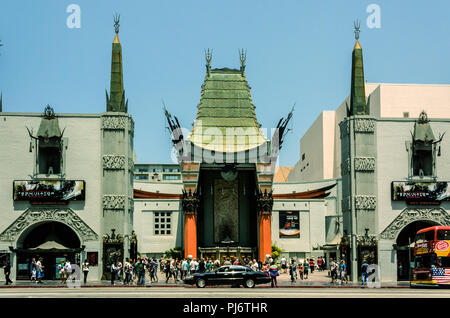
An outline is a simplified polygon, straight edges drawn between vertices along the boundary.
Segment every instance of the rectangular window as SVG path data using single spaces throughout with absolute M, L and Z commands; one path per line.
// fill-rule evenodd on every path
M 155 212 L 154 217 L 154 235 L 171 235 L 171 212 Z
M 53 141 L 46 142 L 42 140 L 39 140 L 38 159 L 38 168 L 39 174 L 61 174 L 61 165 L 62 161 L 61 158 L 62 148 L 59 142 L 51 142 Z
M 138 180 L 148 180 L 148 175 L 142 174 L 144 175 L 135 175 L 135 179 Z
M 180 178 L 180 175 L 163 175 L 163 180 L 180 180 L 181 176 Z
M 416 176 L 433 176 L 433 153 L 431 144 L 425 144 L 422 142 L 414 142 L 414 147 L 412 155 L 413 175 Z

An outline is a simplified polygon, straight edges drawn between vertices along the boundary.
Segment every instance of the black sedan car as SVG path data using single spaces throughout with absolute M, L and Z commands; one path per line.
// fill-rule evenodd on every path
M 268 273 L 253 271 L 250 267 L 235 265 L 223 266 L 211 272 L 196 273 L 188 277 L 184 280 L 184 284 L 195 285 L 200 288 L 203 288 L 207 285 L 227 285 L 238 286 L 242 285 L 247 288 L 253 288 L 257 284 L 263 284 L 271 282 Z

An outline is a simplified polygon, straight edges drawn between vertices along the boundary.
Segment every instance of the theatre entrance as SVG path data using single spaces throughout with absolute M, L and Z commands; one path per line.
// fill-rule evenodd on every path
M 44 275 L 43 280 L 52 280 L 59 279 L 58 265 L 69 260 L 71 264 L 80 264 L 80 253 L 82 249 L 80 246 L 80 240 L 74 231 L 66 225 L 58 222 L 46 222 L 32 227 L 22 235 L 18 242 L 18 247 L 15 251 L 17 254 L 17 280 L 29 280 L 31 276 L 31 265 L 33 257 L 37 261 L 41 259 Z
M 211 169 L 202 169 L 200 174 L 199 187 L 201 195 L 201 201 L 198 216 L 198 244 L 200 257 L 214 259 L 219 258 L 222 262 L 225 257 L 234 259 L 257 258 L 257 225 L 256 198 L 255 194 L 256 188 L 256 178 L 254 166 L 247 169 L 239 168 L 232 173 L 224 173 L 224 168 Z
M 414 261 L 414 246 L 415 236 L 418 231 L 424 228 L 439 225 L 435 222 L 431 221 L 422 221 L 416 221 L 404 227 L 398 236 L 395 248 L 397 252 L 397 281 L 406 281 L 410 280 L 410 273 L 412 270 L 412 264 Z

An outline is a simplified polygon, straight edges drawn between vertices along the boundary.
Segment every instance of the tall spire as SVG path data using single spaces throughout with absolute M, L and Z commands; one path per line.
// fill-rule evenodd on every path
M 120 15 L 115 14 L 114 18 L 115 36 L 112 45 L 112 50 L 111 73 L 110 94 L 106 93 L 107 107 L 107 111 L 118 112 L 127 112 L 128 100 L 125 101 L 125 93 L 123 85 L 122 57 L 122 50 L 118 35 L 119 31 L 119 27 Z
M 369 115 L 368 105 L 366 104 L 365 89 L 362 49 L 359 42 L 360 25 L 360 21 L 355 21 L 354 25 L 355 31 L 355 38 L 356 40 L 352 55 L 352 64 L 351 85 L 350 110 L 350 115 Z

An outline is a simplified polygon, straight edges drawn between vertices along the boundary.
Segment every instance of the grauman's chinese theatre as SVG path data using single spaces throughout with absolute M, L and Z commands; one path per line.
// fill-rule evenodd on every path
M 292 110 L 286 118 L 281 118 L 270 141 L 264 134 L 257 120 L 245 72 L 246 52 L 239 51 L 240 69 L 227 68 L 211 69 L 212 52 L 206 52 L 206 71 L 196 118 L 191 132 L 184 136 L 178 118 L 165 111 L 169 127 L 172 133 L 172 141 L 176 149 L 182 174 L 183 192 L 181 200 L 184 217 L 184 256 L 222 258 L 232 255 L 239 257 L 257 257 L 262 261 L 267 254 L 271 254 L 271 216 L 273 204 L 272 185 L 277 157 L 288 124 L 292 116 Z

